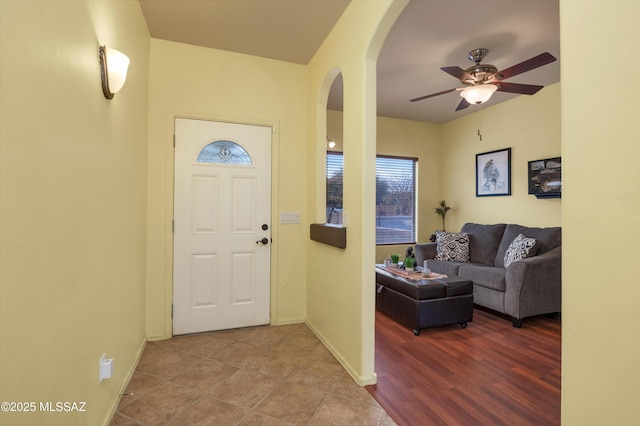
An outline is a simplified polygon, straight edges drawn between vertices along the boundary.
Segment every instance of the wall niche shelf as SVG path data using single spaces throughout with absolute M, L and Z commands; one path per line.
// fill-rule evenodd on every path
M 342 249 L 346 248 L 346 228 L 340 225 L 335 225 L 323 223 L 323 224 L 318 223 L 310 225 L 310 239 L 315 241 Z

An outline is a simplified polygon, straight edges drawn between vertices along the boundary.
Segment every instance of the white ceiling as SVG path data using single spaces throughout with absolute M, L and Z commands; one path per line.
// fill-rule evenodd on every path
M 546 51 L 560 59 L 558 0 L 411 0 L 389 34 L 378 60 L 378 115 L 390 117 L 439 123 L 448 121 L 476 111 L 476 105 L 455 113 L 456 107 L 460 101 L 459 91 L 413 103 L 409 99 L 461 86 L 457 79 L 439 69 L 444 66 L 458 66 L 465 69 L 474 64 L 466 58 L 468 52 L 476 48 L 486 48 L 490 51 L 483 63 L 494 64 L 500 71 Z M 303 64 L 308 63 L 351 0 L 139 0 L 152 37 Z M 507 82 L 548 86 L 560 80 L 560 60 L 511 78 Z M 336 81 L 329 100 L 329 108 L 341 109 L 341 81 Z M 520 95 L 497 92 L 483 107 L 488 107 Z

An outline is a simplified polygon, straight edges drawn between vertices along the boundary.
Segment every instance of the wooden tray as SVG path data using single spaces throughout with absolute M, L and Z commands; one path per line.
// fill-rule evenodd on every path
M 387 267 L 380 265 L 379 268 L 388 272 L 392 274 L 400 276 L 411 279 L 432 279 L 430 280 L 437 279 L 446 278 L 447 276 L 442 274 L 434 273 L 433 272 L 427 277 L 423 276 L 422 271 L 407 271 L 403 269 L 396 267 Z
M 382 269 L 391 273 L 395 275 L 397 275 L 410 278 L 421 278 L 422 276 L 422 272 L 420 271 L 407 271 L 403 269 L 396 267 L 384 267 L 383 265 Z

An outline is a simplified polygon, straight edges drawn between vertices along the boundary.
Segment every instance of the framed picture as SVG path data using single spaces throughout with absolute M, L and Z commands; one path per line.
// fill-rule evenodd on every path
M 476 197 L 487 196 L 500 196 L 511 195 L 511 148 L 498 150 L 479 154 L 476 154 Z
M 531 161 L 528 162 L 528 194 L 534 195 L 538 198 L 561 198 L 562 186 L 562 174 L 561 176 L 562 166 L 561 157 Z

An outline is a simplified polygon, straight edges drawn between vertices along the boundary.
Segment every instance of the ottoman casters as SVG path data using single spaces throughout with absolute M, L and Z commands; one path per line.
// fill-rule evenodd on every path
M 417 329 L 413 329 L 413 332 L 415 336 L 419 336 L 421 331 L 422 330 Z M 463 322 L 461 323 L 460 324 L 461 328 L 467 328 L 467 322 Z

